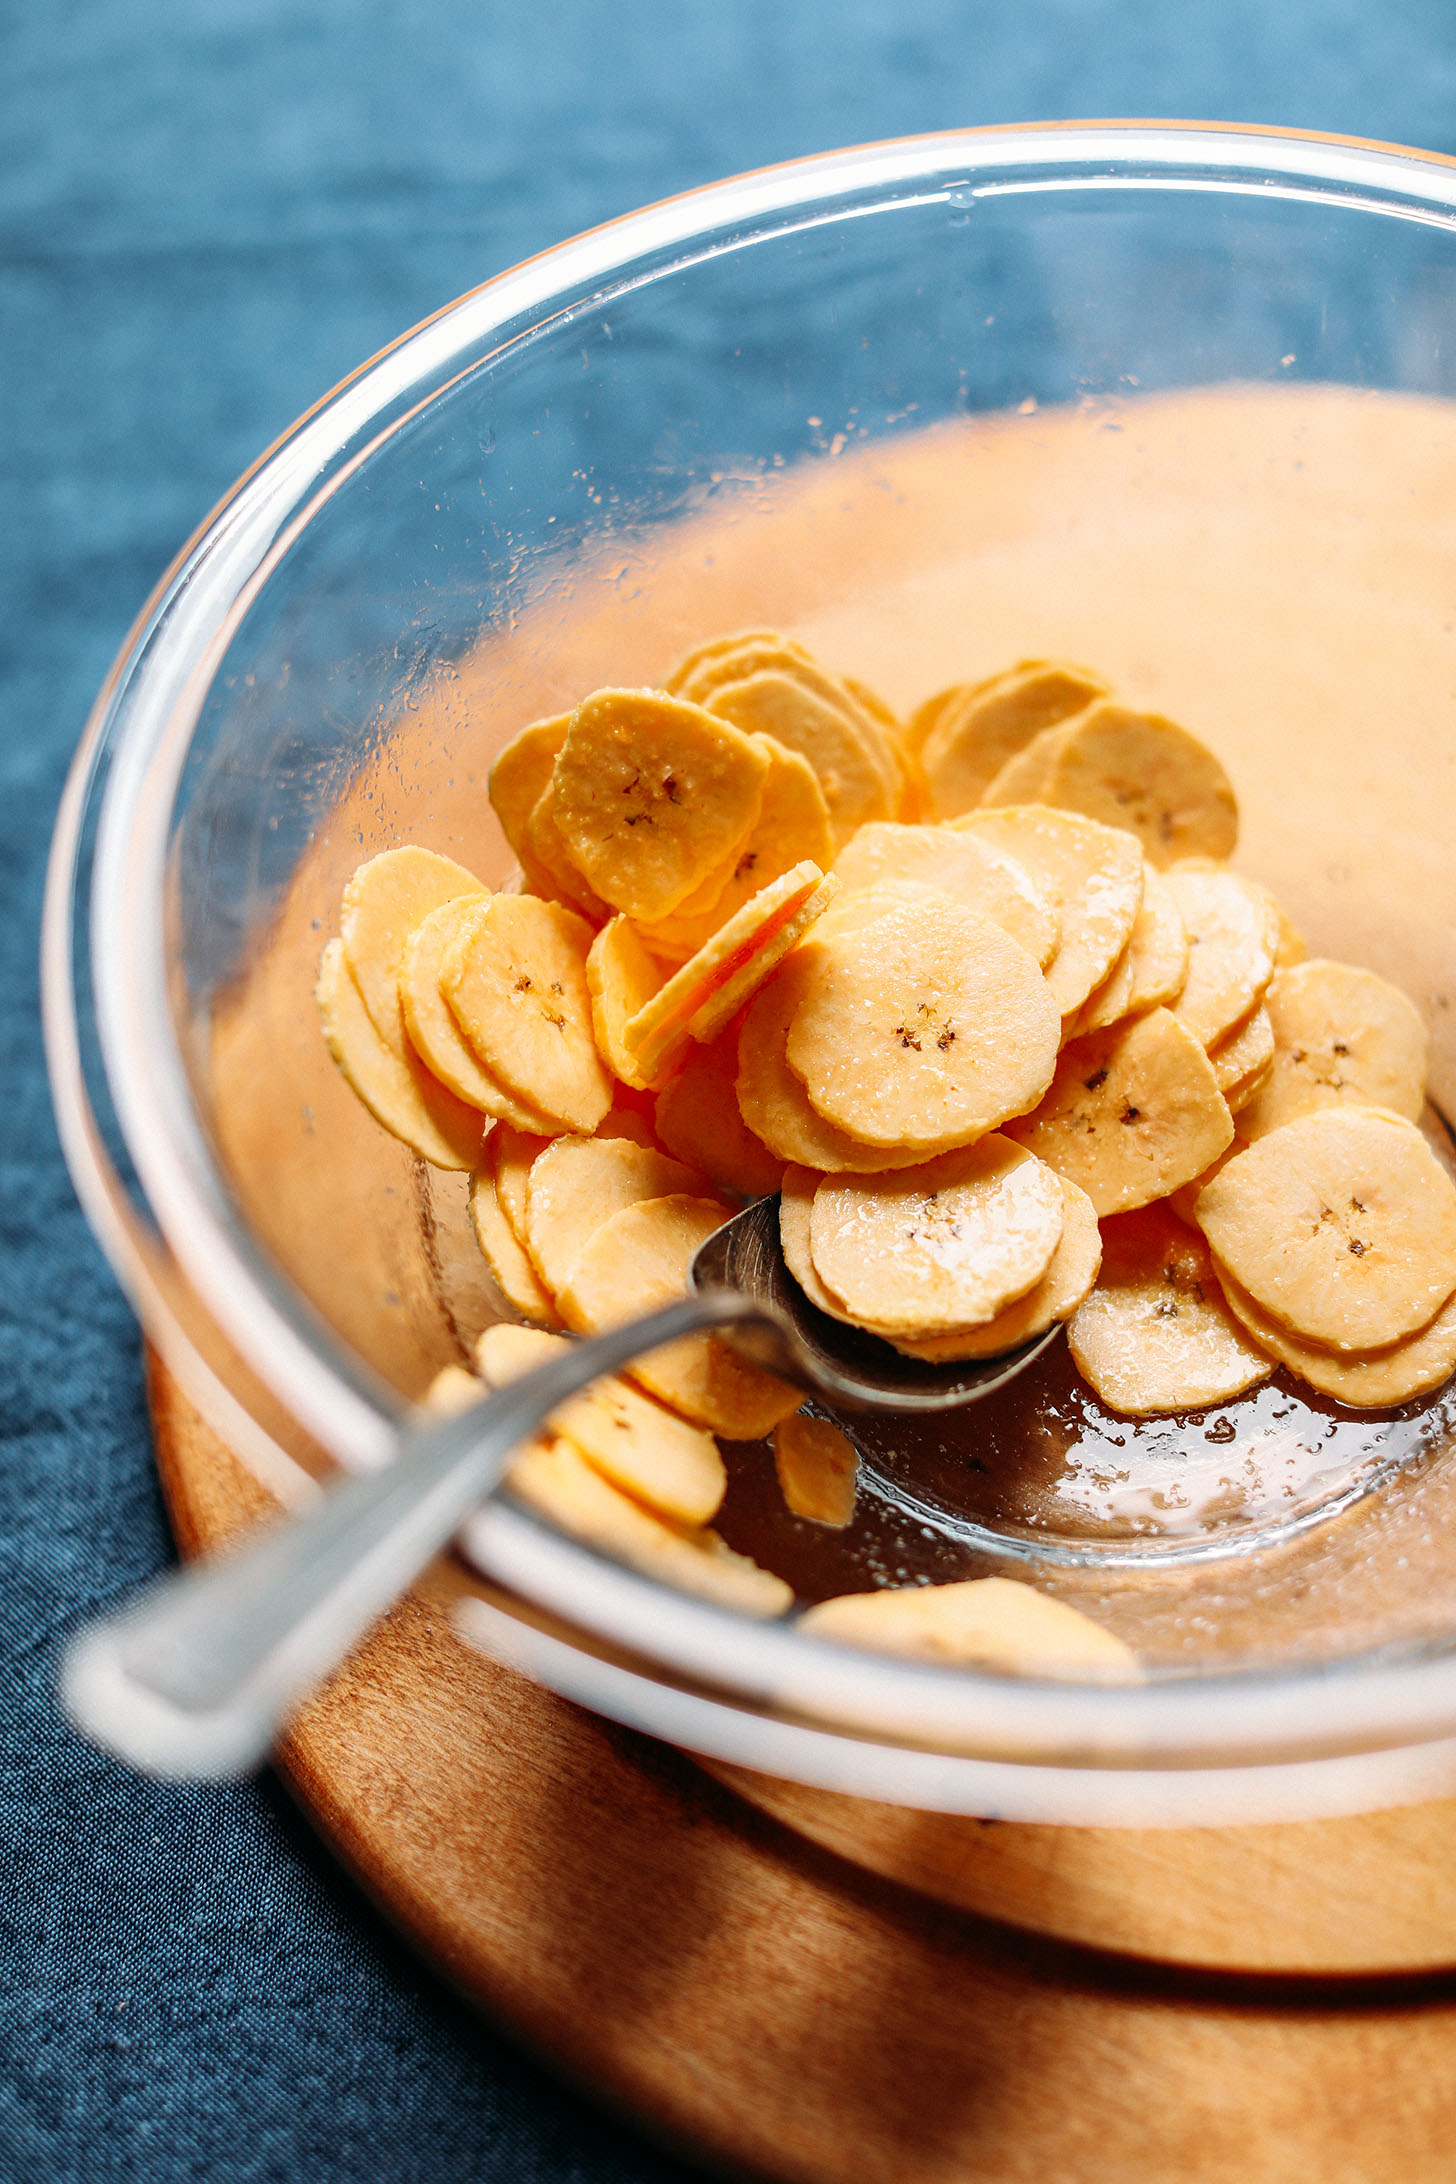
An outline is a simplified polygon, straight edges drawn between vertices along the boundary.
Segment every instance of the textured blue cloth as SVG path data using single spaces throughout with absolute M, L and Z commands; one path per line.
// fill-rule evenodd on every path
M 59 2184 L 182 2180 L 610 2180 L 687 2174 L 520 2057 L 393 1941 L 268 1784 L 184 1792 L 135 1781 L 71 1737 L 52 1701 L 55 1650 L 66 1629 L 160 1567 L 170 1552 L 150 1469 L 135 1330 L 74 1208 L 48 1116 L 33 971 L 44 846 L 67 759 L 93 692 L 157 573 L 230 479 L 305 405 L 398 331 L 513 260 L 639 203 L 748 166 L 857 140 L 973 122 L 1139 113 L 1318 127 L 1456 150 L 1456 9 L 1437 0 L 768 0 L 514 0 L 0 0 L 0 1117 L 1 1621 L 10 1676 L 0 1729 L 0 2175 Z

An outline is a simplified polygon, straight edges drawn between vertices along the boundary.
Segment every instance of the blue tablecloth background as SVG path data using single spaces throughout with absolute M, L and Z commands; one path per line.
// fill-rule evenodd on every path
M 383 1928 L 269 1784 L 185 1790 L 142 1783 L 80 1744 L 56 1715 L 55 1650 L 68 1628 L 162 1566 L 171 1552 L 150 1467 L 135 1328 L 76 1210 L 55 1141 L 42 1067 L 34 964 L 44 851 L 64 770 L 93 693 L 156 575 L 229 481 L 305 406 L 383 342 L 472 284 L 553 241 L 660 195 L 767 161 L 870 138 L 971 123 L 1114 114 L 1174 115 L 1330 129 L 1456 151 L 1456 7 L 1446 0 L 687 0 L 104 0 L 0 0 L 0 1427 L 0 1622 L 7 1673 L 0 1740 L 0 2177 L 99 2184 L 116 2177 L 371 2184 L 676 2178 L 688 2172 L 554 2081 L 463 2008 Z

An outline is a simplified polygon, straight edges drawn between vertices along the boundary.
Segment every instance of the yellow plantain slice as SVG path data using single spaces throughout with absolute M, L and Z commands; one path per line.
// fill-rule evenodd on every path
M 1273 1366 L 1263 1351 L 1252 1345 L 1226 1306 L 1205 1241 L 1164 1207 L 1151 1206 L 1107 1220 L 1102 1229 L 1103 1263 L 1098 1282 L 1069 1322 L 1067 1340 L 1077 1368 L 1109 1409 L 1134 1417 L 1194 1411 L 1229 1400 L 1269 1376 Z
M 732 1026 L 709 1045 L 693 1044 L 683 1065 L 658 1094 L 653 1112 L 657 1135 L 669 1152 L 706 1176 L 714 1184 L 749 1200 L 772 1194 L 779 1189 L 783 1166 L 742 1120 L 735 1089 L 738 1061 L 738 1035 Z
M 1231 1142 L 1205 1170 L 1167 1195 L 1166 1202 L 1175 1214 L 1190 1227 L 1197 1227 L 1196 1209 L 1197 1199 L 1203 1187 L 1215 1177 L 1228 1162 L 1245 1150 L 1248 1141 L 1237 1134 Z
M 884 732 L 849 700 L 836 704 L 832 694 L 808 686 L 802 676 L 769 669 L 714 689 L 705 701 L 713 713 L 749 735 L 770 737 L 804 757 L 815 771 L 824 795 L 836 846 L 847 840 L 857 826 L 869 820 L 889 818 L 898 802 L 900 783 Z
M 1002 1673 L 1106 1681 L 1135 1681 L 1140 1673 L 1136 1655 L 1125 1642 L 1075 1608 L 1015 1580 L 993 1577 L 936 1585 L 915 1586 L 840 1596 L 809 1608 L 798 1621 L 804 1635 L 864 1649 L 996 1670 Z
M 701 659 L 677 693 L 716 712 L 719 693 L 767 674 L 783 677 L 811 701 L 816 713 L 820 708 L 837 715 L 878 760 L 891 789 L 900 785 L 894 750 L 898 740 L 893 719 L 879 699 L 867 704 L 846 680 L 827 672 L 800 644 L 766 631 L 723 645 L 711 658 Z M 804 747 L 796 740 L 779 738 L 797 751 Z
M 612 1105 L 612 1084 L 595 1048 L 585 963 L 591 937 L 586 923 L 562 905 L 527 896 L 497 895 L 475 913 L 441 965 L 441 988 L 464 1037 L 489 1072 L 536 1114 L 567 1130 L 591 1130 L 604 1118 Z
M 585 962 L 594 1035 L 599 1054 L 619 1080 L 637 1089 L 648 1089 L 652 1081 L 643 1058 L 626 1046 L 625 1029 L 647 1006 L 664 983 L 663 966 L 649 953 L 632 921 L 620 914 L 603 927 L 594 939 Z M 652 1068 L 659 1078 L 671 1060 L 671 1048 L 665 1045 L 652 1059 Z M 678 1044 L 687 1042 L 685 1029 Z
M 520 863 L 529 885 L 537 887 L 531 867 L 534 861 L 529 832 L 530 817 L 551 779 L 555 760 L 564 742 L 571 715 L 565 713 L 533 723 L 520 731 L 499 754 L 488 775 L 488 795 L 508 844 Z
M 1236 845 L 1238 824 L 1236 800 L 1225 770 L 1208 747 L 1173 722 L 1101 699 L 1060 728 L 1048 730 L 1035 747 L 1042 755 L 1040 777 L 1030 794 L 1005 777 L 987 789 L 987 803 L 1017 803 L 1034 799 L 1137 833 L 1148 861 L 1161 870 L 1189 856 L 1228 857 Z
M 1061 1234 L 1065 1206 L 1058 1179 L 1045 1165 L 997 1133 L 897 1176 L 825 1178 L 815 1191 L 810 1218 L 810 1252 L 820 1280 L 854 1321 L 886 1335 L 919 1337 L 982 1326 L 1037 1283 L 1047 1271 Z
M 1428 1324 L 1456 1288 L 1456 1188 L 1416 1127 L 1382 1111 L 1341 1106 L 1304 1115 L 1268 1134 L 1224 1167 L 1199 1195 L 1196 1216 L 1218 1263 L 1258 1305 L 1302 1340 L 1335 1351 L 1375 1350 L 1404 1339 Z
M 733 1019 L 833 899 L 839 885 L 807 860 L 781 875 L 751 899 L 655 993 L 623 1030 L 623 1043 L 655 1081 L 686 1033 L 703 1044 L 711 1041 Z
M 794 640 L 775 630 L 749 630 L 726 635 L 698 646 L 679 661 L 661 686 L 670 694 L 701 704 L 707 694 L 724 681 L 740 680 L 764 665 L 793 668 L 812 665 L 812 656 Z
M 1060 925 L 1049 901 L 1015 860 L 974 837 L 942 826 L 877 822 L 861 827 L 834 862 L 834 872 L 847 896 L 887 887 L 922 886 L 937 890 L 997 923 L 1044 967 L 1056 951 Z
M 480 1112 L 464 1104 L 438 1083 L 401 1035 L 396 1052 L 376 1028 L 348 966 L 340 939 L 325 947 L 316 984 L 316 999 L 329 1052 L 353 1091 L 380 1124 L 424 1160 L 443 1169 L 470 1171 L 480 1162 L 485 1129 Z
M 809 762 L 766 737 L 761 739 L 770 756 L 758 819 L 734 861 L 693 894 L 668 919 L 638 929 L 651 952 L 680 963 L 708 943 L 720 928 L 770 883 L 804 860 L 826 869 L 833 857 L 834 841 L 822 788 Z
M 927 725 L 919 751 L 933 811 L 947 819 L 973 809 L 1008 762 L 1047 729 L 1079 713 L 1107 693 L 1107 683 L 1091 672 L 1055 661 L 1026 662 L 984 684 L 942 694 L 942 704 Z
M 1364 1352 L 1334 1352 L 1300 1340 L 1257 1304 L 1235 1281 L 1225 1276 L 1224 1285 L 1228 1303 L 1255 1342 L 1294 1375 L 1339 1402 L 1358 1408 L 1392 1408 L 1442 1387 L 1456 1369 L 1456 1299 L 1444 1306 L 1429 1325 L 1413 1336 L 1386 1348 Z
M 561 1324 L 550 1295 L 541 1282 L 535 1268 L 507 1219 L 499 1188 L 488 1171 L 473 1176 L 470 1197 L 470 1212 L 474 1231 L 487 1268 L 506 1305 L 520 1317 L 542 1327 L 556 1327 Z
M 1135 1209 L 1171 1192 L 1203 1171 L 1232 1140 L 1234 1126 L 1203 1048 L 1167 1009 L 1157 1009 L 1131 1022 L 1072 1042 L 1062 1051 L 1050 1091 L 1034 1113 L 1006 1124 L 1006 1132 L 1087 1193 L 1099 1216 Z
M 1232 1113 L 1237 1114 L 1246 1106 L 1266 1077 L 1273 1063 L 1275 1049 L 1272 1025 L 1266 1006 L 1260 1004 L 1209 1050 L 1209 1058 L 1221 1091 Z
M 523 859 L 523 872 L 533 889 L 550 899 L 559 899 L 586 917 L 594 927 L 599 927 L 611 917 L 611 908 L 594 891 L 572 861 L 555 818 L 555 777 L 548 780 L 526 822 L 527 857 Z
M 598 895 L 613 908 L 648 922 L 667 915 L 744 843 L 757 819 L 769 760 L 762 744 L 696 705 L 651 691 L 602 689 L 577 707 L 554 770 L 554 819 L 570 859 Z
M 1144 864 L 1142 897 L 1130 939 L 1110 973 L 1077 1012 L 1074 1036 L 1082 1036 L 1158 1005 L 1172 1004 L 1181 992 L 1188 971 L 1189 939 L 1175 898 L 1154 866 Z
M 730 1216 L 727 1208 L 714 1201 L 676 1193 L 625 1207 L 598 1228 L 576 1260 L 558 1303 L 567 1324 L 584 1333 L 596 1333 L 684 1296 L 695 1250 Z M 631 1378 L 692 1423 L 732 1439 L 758 1439 L 801 1405 L 802 1395 L 781 1380 L 740 1358 L 718 1337 L 693 1334 L 645 1356 L 628 1368 Z
M 1037 803 L 995 810 L 979 809 L 957 819 L 954 826 L 1021 863 L 1060 919 L 1060 945 L 1044 972 L 1063 1020 L 1070 1019 L 1109 974 L 1130 939 L 1141 900 L 1145 863 L 1135 839 L 1125 831 Z
M 399 991 L 400 970 L 408 937 L 430 912 L 458 897 L 484 895 L 481 882 L 452 860 L 413 844 L 381 853 L 360 866 L 345 885 L 342 898 L 341 935 L 344 957 L 377 1032 L 395 1053 L 403 1055 L 406 1044 Z
M 506 1124 L 499 1124 L 487 1141 L 485 1165 L 493 1180 L 501 1210 L 513 1234 L 523 1250 L 527 1248 L 527 1191 L 530 1170 L 536 1158 L 554 1141 L 554 1137 L 525 1132 Z
M 515 1459 L 507 1479 L 513 1492 L 558 1528 L 662 1582 L 747 1615 L 766 1618 L 783 1615 L 793 1603 L 792 1589 L 782 1580 L 734 1551 L 712 1530 L 674 1526 L 616 1488 L 591 1465 L 568 1439 L 534 1442 Z
M 1046 1332 L 1056 1323 L 1070 1318 L 1096 1281 L 1101 1259 L 1101 1243 L 1097 1216 L 1086 1194 L 1064 1178 L 1059 1178 L 1065 1208 L 1062 1234 L 1045 1274 L 1026 1294 L 1002 1310 L 985 1326 L 960 1333 L 916 1339 L 899 1338 L 895 1345 L 909 1355 L 927 1363 L 945 1363 L 998 1356 L 1018 1348 Z
M 816 1110 L 840 1130 L 883 1150 L 919 1148 L 928 1155 L 970 1141 L 1036 1104 L 1052 1078 L 1060 1030 L 1059 1013 L 1034 958 L 993 922 L 960 906 L 908 902 L 857 932 L 843 932 L 822 944 L 822 974 L 812 980 L 789 1029 L 785 1056 Z
M 774 1426 L 773 1443 L 777 1475 L 786 1506 L 797 1517 L 842 1530 L 852 1521 L 856 1497 L 858 1460 L 854 1444 L 839 1426 L 801 1410 Z
M 475 911 L 491 899 L 486 894 L 458 897 L 430 913 L 408 938 L 401 967 L 399 993 L 408 1040 L 435 1077 L 456 1097 L 494 1118 L 524 1129 L 549 1131 L 551 1124 L 517 1099 L 486 1070 L 464 1039 L 439 987 L 444 957 L 460 940 Z
M 1379 1106 L 1417 1121 L 1423 1108 L 1428 1036 L 1420 1013 L 1401 990 L 1365 969 L 1317 958 L 1277 972 L 1265 997 L 1273 1038 L 1273 1067 L 1269 1079 L 1255 1094 L 1240 1128 L 1251 1140 L 1317 1108 L 1345 1104 Z
M 860 1143 L 826 1121 L 811 1104 L 804 1088 L 787 1063 L 785 1048 L 790 1024 L 802 1000 L 822 972 L 826 953 L 816 938 L 795 950 L 753 1000 L 740 1029 L 736 1096 L 745 1126 L 781 1160 L 829 1172 L 879 1172 L 916 1165 L 925 1156 L 914 1148 L 877 1148 Z
M 547 1147 L 532 1164 L 526 1186 L 526 1243 L 532 1261 L 546 1287 L 556 1295 L 566 1286 L 577 1256 L 600 1225 L 614 1213 L 641 1200 L 700 1189 L 702 1178 L 665 1154 L 623 1139 L 562 1136 Z
M 1227 870 L 1194 866 L 1170 870 L 1164 877 L 1187 927 L 1190 946 L 1188 974 L 1173 1011 L 1186 1028 L 1209 1049 L 1256 1007 L 1271 981 L 1279 938 L 1279 910 L 1266 889 Z
M 708 1522 L 722 1503 L 727 1474 L 713 1438 L 669 1412 L 617 1375 L 606 1375 L 552 1412 L 544 1430 L 564 1436 L 612 1483 L 673 1522 L 694 1526 Z M 498 1389 L 570 1348 L 563 1340 L 518 1327 L 487 1328 L 476 1346 L 480 1369 L 490 1386 Z

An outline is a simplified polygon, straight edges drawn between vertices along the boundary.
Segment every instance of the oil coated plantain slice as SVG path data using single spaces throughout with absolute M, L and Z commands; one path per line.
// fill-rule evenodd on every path
M 1206 1245 L 1200 1236 L 1162 1206 L 1151 1206 L 1106 1220 L 1102 1230 L 1103 1262 L 1098 1282 L 1069 1322 L 1067 1340 L 1078 1369 L 1110 1410 L 1136 1416 L 1189 1412 L 1228 1400 L 1270 1375 L 1271 1359 L 1250 1341 L 1226 1304 Z

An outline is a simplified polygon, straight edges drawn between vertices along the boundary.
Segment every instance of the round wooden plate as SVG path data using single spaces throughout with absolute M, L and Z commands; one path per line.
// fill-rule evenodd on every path
M 1279 2184 L 1449 2184 L 1456 2133 L 1456 1974 L 1424 1967 L 1456 1961 L 1455 1806 L 1273 1828 L 1144 1833 L 947 1822 L 723 1772 L 716 1781 L 681 1755 L 587 1715 L 484 1660 L 454 1638 L 448 1617 L 468 1573 L 444 1560 L 298 1718 L 276 1758 L 319 1832 L 381 1906 L 449 1977 L 555 2063 L 715 2167 L 809 2184 Z M 268 1512 L 269 1499 L 154 1361 L 150 1386 L 159 1468 L 182 1553 L 205 1553 Z M 1201 1969 L 1149 1961 L 1158 1953 L 1224 1963 L 1359 1966 L 1362 1977 Z

